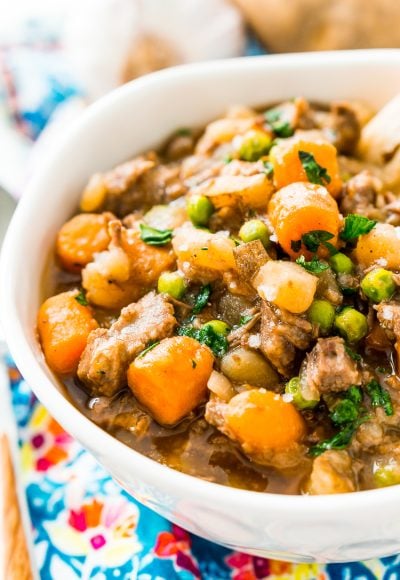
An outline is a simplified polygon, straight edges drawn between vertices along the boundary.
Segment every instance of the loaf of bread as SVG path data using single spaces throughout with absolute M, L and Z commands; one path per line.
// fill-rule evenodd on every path
M 400 47 L 400 28 L 398 24 L 400 16 L 400 3 L 393 0 L 233 0 L 242 11 L 245 17 L 267 49 L 274 52 L 306 51 L 343 49 Z

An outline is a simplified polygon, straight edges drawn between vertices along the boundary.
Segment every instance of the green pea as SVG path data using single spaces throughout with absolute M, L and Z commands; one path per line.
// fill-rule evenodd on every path
M 360 284 L 365 296 L 374 302 L 379 302 L 390 299 L 394 293 L 396 288 L 393 278 L 393 273 L 382 268 L 378 268 L 373 270 L 372 270 L 366 274 Z
M 238 155 L 241 160 L 252 162 L 257 161 L 261 157 L 268 154 L 272 145 L 272 139 L 270 135 L 260 130 L 251 130 L 244 136 L 238 151 Z
M 309 409 L 313 408 L 318 404 L 319 400 L 307 400 L 303 395 L 301 389 L 300 377 L 294 377 L 285 385 L 285 393 L 292 395 L 294 405 L 300 410 Z
M 392 460 L 384 464 L 378 465 L 374 470 L 373 476 L 374 482 L 377 487 L 385 487 L 393 485 L 400 483 L 400 467 L 396 462 Z
M 347 307 L 337 314 L 335 317 L 334 325 L 342 337 L 350 343 L 355 343 L 362 339 L 368 333 L 368 325 L 366 316 L 353 308 Z
M 342 253 L 338 252 L 332 256 L 329 261 L 332 268 L 336 273 L 341 274 L 351 274 L 354 269 L 354 265 L 352 261 L 349 257 Z
M 240 229 L 239 234 L 240 239 L 245 243 L 257 240 L 260 240 L 264 246 L 264 247 L 268 247 L 270 244 L 270 237 L 271 233 L 265 223 L 258 219 L 253 219 L 244 223 Z
M 198 194 L 194 194 L 189 197 L 187 201 L 187 212 L 190 219 L 194 225 L 199 226 L 207 226 L 211 216 L 214 211 L 214 207 L 208 197 Z
M 159 276 L 157 288 L 158 292 L 167 294 L 176 299 L 180 299 L 186 291 L 186 284 L 181 274 L 177 272 L 165 272 Z
M 212 320 L 203 325 L 203 328 L 209 327 L 213 328 L 212 329 L 215 333 L 220 335 L 225 336 L 229 333 L 230 329 L 229 325 L 223 321 L 219 320 Z
M 335 318 L 335 309 L 331 303 L 326 300 L 320 299 L 315 299 L 307 312 L 307 317 L 309 321 L 313 324 L 318 325 L 320 329 L 323 334 L 327 334 L 332 328 Z

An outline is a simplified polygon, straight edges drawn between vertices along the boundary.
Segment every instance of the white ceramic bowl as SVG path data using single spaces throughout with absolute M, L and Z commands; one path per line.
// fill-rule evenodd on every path
M 168 70 L 140 79 L 112 93 L 91 107 L 66 134 L 41 171 L 31 182 L 15 215 L 5 242 L 1 271 L 1 312 L 9 346 L 18 366 L 36 394 L 58 421 L 86 447 L 129 493 L 149 507 L 194 533 L 227 546 L 259 555 L 297 561 L 349 561 L 387 555 L 400 551 L 400 486 L 344 495 L 309 497 L 265 494 L 229 488 L 184 475 L 146 458 L 116 440 L 88 420 L 71 405 L 44 360 L 35 334 L 35 320 L 39 301 L 42 272 L 58 228 L 75 211 L 81 190 L 90 175 L 157 145 L 176 128 L 203 124 L 220 115 L 228 105 L 235 103 L 258 105 L 298 95 L 321 101 L 342 98 L 362 98 L 378 108 L 400 90 L 400 51 L 384 50 L 271 56 L 192 65 Z

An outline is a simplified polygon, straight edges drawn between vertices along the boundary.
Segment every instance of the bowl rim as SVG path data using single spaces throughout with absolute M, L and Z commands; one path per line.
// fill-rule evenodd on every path
M 249 509 L 261 507 L 275 511 L 283 511 L 301 515 L 311 508 L 318 512 L 319 518 L 338 516 L 351 509 L 353 514 L 364 512 L 373 502 L 375 509 L 398 500 L 400 489 L 399 485 L 378 489 L 326 496 L 289 495 L 240 489 L 219 484 L 177 471 L 143 455 L 118 440 L 102 429 L 81 413 L 54 385 L 41 368 L 28 343 L 13 295 L 13 275 L 9 276 L 7 272 L 13 272 L 12 264 L 18 259 L 18 237 L 24 235 L 24 228 L 31 213 L 35 213 L 35 193 L 41 183 L 51 171 L 52 162 L 62 154 L 64 147 L 89 125 L 102 111 L 113 107 L 122 98 L 135 91 L 186 75 L 217 74 L 228 67 L 239 72 L 248 67 L 272 69 L 299 64 L 333 66 L 340 64 L 345 67 L 368 66 L 385 63 L 400 65 L 400 49 L 369 49 L 365 50 L 285 54 L 238 58 L 183 65 L 164 70 L 142 77 L 116 89 L 89 106 L 65 132 L 43 164 L 29 182 L 12 220 L 3 245 L 0 263 L 0 316 L 9 349 L 20 371 L 38 398 L 65 430 L 73 434 L 80 430 L 85 432 L 85 438 L 90 438 L 105 456 L 117 453 L 121 464 L 130 463 L 135 465 L 137 472 L 141 474 L 156 487 L 173 489 L 175 494 L 185 497 L 189 488 L 199 501 L 213 501 L 217 494 L 219 503 L 232 506 L 237 502 L 245 502 Z

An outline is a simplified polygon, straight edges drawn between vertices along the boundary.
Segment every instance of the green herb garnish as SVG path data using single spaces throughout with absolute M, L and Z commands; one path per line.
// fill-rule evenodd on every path
M 345 350 L 348 355 L 354 360 L 357 361 L 361 361 L 362 357 L 358 353 L 354 352 L 351 348 L 346 345 L 345 346 Z
M 340 431 L 330 438 L 317 444 L 310 448 L 309 453 L 311 456 L 315 457 L 330 449 L 343 449 L 348 446 L 355 432 L 360 425 L 369 419 L 368 415 L 364 414 L 365 408 L 361 405 L 362 401 L 362 393 L 360 388 L 356 386 L 351 386 L 339 402 L 335 406 L 330 416 L 333 423 L 340 427 Z
M 175 133 L 176 136 L 191 136 L 192 134 L 192 133 L 191 129 L 184 127 L 177 129 Z
M 293 128 L 289 122 L 282 120 L 282 113 L 276 109 L 272 109 L 264 113 L 264 115 L 269 124 L 276 135 L 281 138 L 287 138 L 293 135 L 294 131 Z
M 84 306 L 88 306 L 88 304 L 89 304 L 83 291 L 82 290 L 75 296 L 75 300 L 81 305 Z
M 313 256 L 311 261 L 306 261 L 304 255 L 302 255 L 296 259 L 296 263 L 300 265 L 309 272 L 315 274 L 321 273 L 329 268 L 329 265 L 324 262 L 320 260 L 315 256 Z
M 331 178 L 327 172 L 327 169 L 318 164 L 314 158 L 313 154 L 303 151 L 299 151 L 298 154 L 301 163 L 306 173 L 308 180 L 312 183 L 322 185 L 328 184 L 331 182 Z
M 239 323 L 240 326 L 242 326 L 246 324 L 252 320 L 253 318 L 253 316 L 251 315 L 243 315 L 245 316 L 241 316 Z
M 191 359 L 192 369 L 193 367 L 193 369 L 197 367 L 197 364 L 195 360 L 193 359 Z
M 333 233 L 323 230 L 313 230 L 302 235 L 301 240 L 307 249 L 312 252 L 316 252 L 321 244 L 326 247 L 331 254 L 337 252 L 336 248 L 331 244 L 327 241 L 334 237 Z
M 206 285 L 201 287 L 200 291 L 196 297 L 195 303 L 193 308 L 192 311 L 193 314 L 199 314 L 204 308 L 207 304 L 209 300 L 211 292 L 211 286 L 212 285 L 208 284 Z
M 273 173 L 273 166 L 271 162 L 269 161 L 263 161 L 264 168 L 264 172 L 267 176 L 268 177 L 272 177 Z
M 360 423 L 359 422 L 355 422 L 347 424 L 336 434 L 332 437 L 317 444 L 310 448 L 309 453 L 313 458 L 320 455 L 324 452 L 328 450 L 335 449 L 343 449 L 347 447 L 351 441 L 354 434 Z
M 160 342 L 161 341 L 155 341 L 150 344 L 139 354 L 137 358 L 141 358 L 146 355 L 146 354 L 157 346 Z
M 144 224 L 140 224 L 140 236 L 142 241 L 149 245 L 158 246 L 163 246 L 171 242 L 173 230 L 172 229 L 160 230 L 156 229 Z
M 392 403 L 391 398 L 387 390 L 383 389 L 379 383 L 375 380 L 373 380 L 366 385 L 366 390 L 371 400 L 371 404 L 374 408 L 378 407 L 382 407 L 384 410 L 386 415 L 389 416 L 393 415 L 393 407 Z
M 292 240 L 291 243 L 291 249 L 295 252 L 299 252 L 301 248 L 302 242 L 301 240 Z
M 361 235 L 369 233 L 375 226 L 377 222 L 366 217 L 356 214 L 350 214 L 345 217 L 344 223 L 344 227 L 340 235 L 341 239 L 347 241 L 353 240 L 357 238 Z
M 178 330 L 178 335 L 183 336 L 188 336 L 209 347 L 217 357 L 222 357 L 228 351 L 228 342 L 226 336 L 216 332 L 210 325 L 206 325 L 198 330 L 192 326 L 181 326 Z

